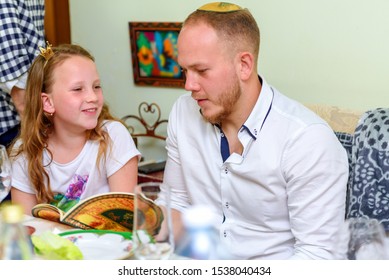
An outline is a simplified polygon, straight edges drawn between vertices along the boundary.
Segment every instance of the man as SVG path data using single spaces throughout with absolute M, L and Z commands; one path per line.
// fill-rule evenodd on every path
M 331 129 L 323 120 L 300 104 L 288 98 L 269 85 L 257 72 L 257 62 L 259 50 L 259 28 L 249 11 L 233 4 L 222 2 L 205 5 L 194 12 L 185 20 L 178 39 L 178 61 L 186 75 L 185 89 L 192 92 L 180 97 L 174 105 L 169 117 L 167 147 L 168 157 L 165 170 L 164 183 L 170 187 L 175 229 L 180 227 L 180 213 L 193 205 L 206 204 L 220 219 L 216 226 L 219 231 L 222 244 L 238 259 L 328 259 L 337 258 L 337 233 L 344 222 L 346 189 L 348 173 L 347 155 Z
M 0 1 L 0 106 L 0 144 L 7 146 L 17 135 L 19 131 L 20 115 L 23 110 L 24 91 L 27 78 L 27 72 L 34 59 L 39 53 L 39 47 L 45 46 L 44 39 L 44 0 L 30 0 L 26 1 L 6 0 Z
M 39 53 L 39 46 L 45 46 L 44 39 L 44 0 L 30 0 L 26 1 L 6 0 L 1 0 L 0 3 L 0 144 L 6 146 L 10 144 L 19 133 L 20 125 L 20 116 L 23 112 L 24 106 L 24 92 L 26 85 L 28 70 L 34 59 Z M 5 199 L 10 201 L 10 195 Z

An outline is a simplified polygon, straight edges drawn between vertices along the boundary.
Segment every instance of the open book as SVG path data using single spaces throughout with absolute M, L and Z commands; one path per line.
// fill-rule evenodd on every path
M 32 214 L 35 217 L 65 224 L 78 228 L 85 229 L 112 230 L 117 231 L 132 231 L 133 227 L 134 201 L 134 194 L 121 192 L 110 192 L 92 196 L 84 200 L 82 200 L 65 212 L 54 205 L 48 204 L 39 204 L 33 207 Z M 162 221 L 163 217 L 161 209 L 149 199 L 146 198 L 140 202 L 147 204 L 152 211 L 143 214 L 148 221 L 148 226 L 158 231 Z M 145 208 L 140 206 L 139 209 Z

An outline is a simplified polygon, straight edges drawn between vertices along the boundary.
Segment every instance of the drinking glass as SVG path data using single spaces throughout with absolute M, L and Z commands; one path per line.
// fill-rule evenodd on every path
M 7 153 L 5 146 L 1 145 L 0 146 L 0 203 L 7 196 L 10 191 L 11 187 L 11 164 L 9 159 Z
M 348 247 L 347 258 L 351 260 L 359 260 L 388 259 L 388 254 L 387 250 L 385 232 L 383 226 L 376 219 L 372 219 L 360 217 L 361 218 L 352 218 L 348 220 L 349 238 Z
M 135 194 L 133 234 L 133 251 L 136 259 L 145 260 L 155 260 L 168 259 L 172 254 L 174 250 L 174 242 L 172 226 L 172 220 L 170 206 L 170 190 L 166 185 L 156 182 L 147 182 L 136 185 L 134 193 Z

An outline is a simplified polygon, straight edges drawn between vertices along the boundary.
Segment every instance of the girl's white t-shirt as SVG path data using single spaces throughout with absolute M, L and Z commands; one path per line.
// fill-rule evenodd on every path
M 108 146 L 106 157 L 101 160 L 99 166 L 95 164 L 98 153 L 99 142 L 88 140 L 79 155 L 69 163 L 61 164 L 51 160 L 48 151 L 44 149 L 43 160 L 46 171 L 49 173 L 51 188 L 54 193 L 59 193 L 66 194 L 69 190 L 81 200 L 100 193 L 109 192 L 108 178 L 126 164 L 132 158 L 136 156 L 140 157 L 140 153 L 136 147 L 130 134 L 126 128 L 122 123 L 115 121 L 106 121 L 103 126 L 108 133 L 111 139 L 111 150 Z M 20 155 L 12 162 L 12 186 L 17 189 L 24 192 L 34 194 L 36 193 L 28 178 L 27 161 L 24 155 Z

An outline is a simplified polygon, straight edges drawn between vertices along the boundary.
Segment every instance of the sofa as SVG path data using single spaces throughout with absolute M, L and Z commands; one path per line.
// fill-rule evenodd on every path
M 383 226 L 388 235 L 389 231 L 389 108 L 376 108 L 363 112 L 341 109 L 337 107 L 318 105 L 306 105 L 329 123 L 341 143 L 347 151 L 349 159 L 349 179 L 347 187 L 346 218 L 356 218 L 360 217 L 374 219 L 378 220 Z

